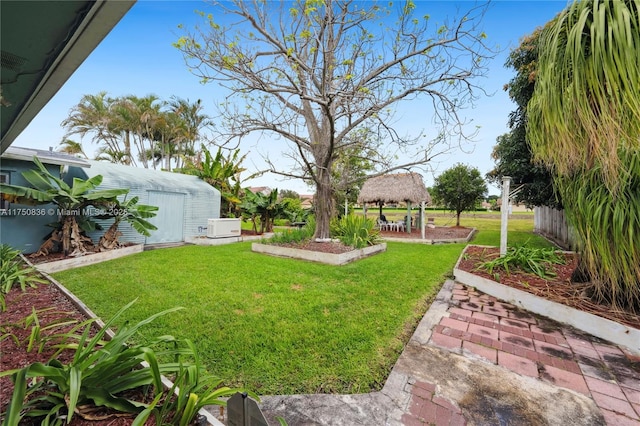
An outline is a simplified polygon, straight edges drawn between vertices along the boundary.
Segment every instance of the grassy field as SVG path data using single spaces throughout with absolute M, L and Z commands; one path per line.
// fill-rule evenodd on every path
M 158 319 L 144 330 L 143 340 L 166 334 L 194 340 L 209 371 L 225 379 L 227 384 L 244 386 L 260 394 L 275 394 L 333 392 L 365 392 L 381 388 L 390 370 L 431 300 L 451 271 L 464 245 L 458 244 L 432 246 L 406 243 L 389 243 L 387 252 L 347 265 L 338 267 L 267 256 L 251 252 L 249 242 L 229 245 L 208 247 L 191 246 L 150 251 L 112 261 L 54 274 L 58 279 L 101 317 L 106 319 L 131 300 L 138 298 L 137 304 L 121 319 L 136 322 L 164 309 L 182 305 L 186 309 Z M 487 218 L 466 219 L 463 225 L 479 227 L 476 243 L 495 245 L 499 243 L 499 220 Z M 549 245 L 531 233 L 532 220 L 512 220 L 510 224 L 510 240 L 517 242 L 531 238 L 534 246 Z

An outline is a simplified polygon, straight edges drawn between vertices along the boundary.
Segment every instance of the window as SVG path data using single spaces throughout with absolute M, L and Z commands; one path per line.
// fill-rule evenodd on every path
M 10 204 L 9 201 L 5 200 L 1 193 L 0 194 L 0 212 L 5 211 L 8 209 Z M 0 183 L 9 184 L 10 184 L 10 177 L 9 173 L 4 172 L 0 172 Z

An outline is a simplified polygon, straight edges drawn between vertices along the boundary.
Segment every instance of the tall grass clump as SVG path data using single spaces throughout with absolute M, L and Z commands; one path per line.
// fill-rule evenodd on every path
M 628 153 L 619 155 L 621 160 L 627 167 L 626 171 L 620 175 L 619 194 L 613 195 L 609 190 L 601 177 L 602 171 L 598 166 L 581 174 L 581 179 L 567 179 L 562 185 L 566 213 L 576 232 L 583 270 L 587 271 L 588 279 L 594 284 L 592 297 L 599 302 L 618 306 L 640 312 L 640 150 L 632 154 Z
M 527 107 L 528 115 L 527 135 L 535 159 L 545 164 L 553 173 L 569 220 L 576 232 L 581 260 L 580 269 L 594 285 L 595 301 L 640 312 L 640 118 L 640 8 L 637 0 L 583 0 L 570 3 L 541 34 L 535 88 Z
M 336 238 L 346 245 L 356 248 L 362 248 L 375 244 L 380 240 L 379 231 L 376 229 L 374 221 L 359 215 L 350 214 L 339 219 L 334 219 L 331 223 L 331 233 L 332 237 Z

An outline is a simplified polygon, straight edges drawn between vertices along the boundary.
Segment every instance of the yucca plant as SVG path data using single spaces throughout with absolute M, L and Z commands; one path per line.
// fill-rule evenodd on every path
M 338 219 L 334 219 L 331 224 L 331 233 L 332 237 L 336 238 L 346 245 L 359 249 L 364 247 L 376 244 L 380 240 L 379 233 L 375 226 L 375 222 L 362 216 L 351 214 Z
M 561 195 L 568 219 L 575 228 L 583 268 L 594 285 L 596 300 L 640 311 L 640 221 L 638 205 L 640 198 L 640 69 L 640 3 L 636 0 L 580 0 L 567 7 L 541 34 L 538 68 L 533 96 L 528 105 L 528 137 L 535 158 L 548 166 L 556 176 L 555 183 Z

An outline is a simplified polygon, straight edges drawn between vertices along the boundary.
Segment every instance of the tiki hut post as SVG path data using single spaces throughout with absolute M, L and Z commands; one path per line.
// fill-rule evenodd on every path
M 423 239 L 425 239 L 425 223 L 424 219 L 425 219 L 424 213 L 425 207 L 425 202 L 423 201 L 421 202 L 420 217 L 421 237 Z
M 421 175 L 416 173 L 403 173 L 399 174 L 391 174 L 374 177 L 366 180 L 358 196 L 358 202 L 363 204 L 370 203 L 377 203 L 379 206 L 379 214 L 382 215 L 382 206 L 386 203 L 397 203 L 404 202 L 408 204 L 407 217 L 407 232 L 411 234 L 411 205 L 421 203 L 431 203 L 431 198 L 425 186 Z M 424 225 L 424 219 L 420 220 Z M 424 230 L 421 237 L 424 238 Z M 420 214 L 424 215 L 424 211 Z

